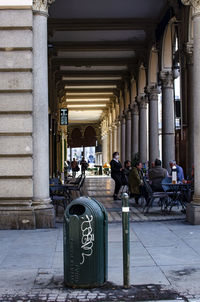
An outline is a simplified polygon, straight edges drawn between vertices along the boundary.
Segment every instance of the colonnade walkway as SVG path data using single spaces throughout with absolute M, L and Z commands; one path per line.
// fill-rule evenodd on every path
M 122 204 L 121 200 L 113 200 L 114 182 L 111 177 L 100 176 L 96 176 L 92 177 L 88 176 L 90 177 L 86 177 L 84 193 L 91 197 L 93 197 L 99 201 L 104 205 L 106 209 L 108 214 L 108 218 L 109 222 L 121 222 L 122 218 L 122 214 L 121 210 Z M 152 221 L 175 220 L 185 220 L 186 215 L 181 212 L 182 207 L 173 207 L 171 213 L 165 212 L 161 212 L 159 205 L 158 207 L 158 202 L 155 201 L 154 206 L 150 208 L 149 213 L 144 214 L 143 209 L 143 201 L 141 200 L 139 201 L 139 205 L 135 205 L 134 197 L 129 200 L 130 204 L 130 221 L 134 222 L 145 221 Z

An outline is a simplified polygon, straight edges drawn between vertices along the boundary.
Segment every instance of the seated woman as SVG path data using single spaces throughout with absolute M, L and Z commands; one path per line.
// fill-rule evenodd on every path
M 131 196 L 132 197 L 136 198 L 135 199 L 136 204 L 138 204 L 138 201 L 141 196 L 144 196 L 145 198 L 144 185 L 142 177 L 142 170 L 141 172 L 142 167 L 142 163 L 140 162 L 136 162 L 133 167 L 129 174 L 129 185 Z

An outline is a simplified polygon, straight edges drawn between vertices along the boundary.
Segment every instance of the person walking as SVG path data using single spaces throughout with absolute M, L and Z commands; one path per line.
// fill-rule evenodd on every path
M 82 157 L 82 159 L 80 163 L 81 167 L 81 173 L 84 174 L 85 174 L 85 170 L 86 171 L 88 167 L 88 163 L 86 161 L 84 157 Z
M 72 176 L 74 179 L 76 176 L 76 172 L 80 171 L 79 170 L 78 163 L 75 159 L 74 157 L 72 162 L 71 162 Z
M 113 158 L 110 163 L 111 169 L 111 176 L 115 182 L 115 186 L 113 198 L 115 199 L 113 200 L 119 200 L 118 194 L 122 184 L 121 180 L 122 176 L 122 166 L 120 161 L 119 160 L 119 152 L 114 152 L 113 154 Z

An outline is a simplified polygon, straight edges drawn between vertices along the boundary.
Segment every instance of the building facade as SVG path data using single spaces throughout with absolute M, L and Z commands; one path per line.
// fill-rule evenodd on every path
M 90 130 L 85 138 L 83 133 L 80 141 L 89 146 L 95 143 L 101 147 L 98 163 L 109 163 L 115 150 L 119 151 L 122 162 L 131 158 L 138 152 L 142 162 L 153 161 L 162 154 L 163 166 L 169 169 L 169 160 L 176 160 L 188 174 L 194 163 L 195 171 L 195 188 L 194 199 L 187 209 L 187 218 L 190 223 L 200 224 L 200 177 L 198 169 L 200 162 L 200 90 L 199 86 L 200 70 L 200 3 L 196 0 L 169 0 L 129 1 L 124 5 L 123 0 L 111 1 L 89 1 L 84 5 L 83 1 L 62 0 L 58 1 L 48 0 L 0 0 L 0 189 L 0 229 L 11 228 L 22 229 L 54 227 L 54 210 L 49 197 L 49 177 L 55 176 L 58 170 L 63 168 L 63 163 L 66 158 L 66 148 L 74 145 L 78 146 L 79 142 L 75 134 L 73 142 L 72 129 L 77 128 L 84 129 L 88 126 Z M 69 126 L 60 124 L 60 111 L 63 107 L 69 110 Z M 159 118 L 162 118 L 162 132 L 159 131 Z M 160 113 L 158 103 L 160 99 L 162 108 Z

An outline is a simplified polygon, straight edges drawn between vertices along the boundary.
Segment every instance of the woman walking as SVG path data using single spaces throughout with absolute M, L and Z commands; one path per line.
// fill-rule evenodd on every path
M 118 198 L 118 194 L 122 184 L 121 182 L 122 176 L 122 166 L 120 161 L 119 160 L 119 154 L 118 152 L 114 152 L 113 154 L 113 158 L 110 163 L 111 169 L 111 176 L 115 182 L 115 188 L 113 197 L 115 201 L 121 198 Z

